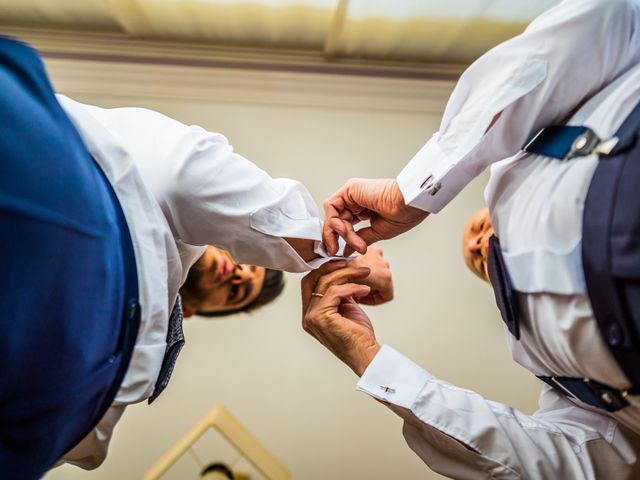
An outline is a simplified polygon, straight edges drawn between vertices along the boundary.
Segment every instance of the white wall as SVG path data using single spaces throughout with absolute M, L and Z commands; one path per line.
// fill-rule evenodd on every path
M 254 314 L 221 321 L 189 320 L 186 326 L 187 343 L 168 389 L 153 406 L 143 404 L 129 408 L 116 431 L 107 462 L 93 473 L 66 466 L 49 473 L 47 479 L 137 479 L 165 450 L 216 403 L 225 404 L 291 471 L 296 480 L 438 478 L 407 447 L 401 434 L 401 421 L 383 406 L 354 390 L 357 377 L 300 329 L 299 276 L 289 275 L 286 291 L 276 303 Z M 451 84 L 412 80 L 398 80 L 113 63 L 51 59 L 47 62 L 56 89 L 79 100 L 104 106 L 138 105 L 156 109 L 183 121 L 225 133 L 238 151 L 274 175 L 303 180 L 319 203 L 351 176 L 394 176 L 437 127 Z M 404 236 L 382 245 L 395 273 L 397 299 L 390 305 L 369 309 L 381 343 L 389 343 L 441 378 L 530 412 L 534 410 L 539 386 L 535 378 L 511 362 L 490 288 L 466 271 L 460 255 L 460 233 L 465 218 L 483 204 L 482 192 L 486 176 L 474 181 L 446 210 Z M 189 458 L 181 461 L 166 479 L 197 478 L 197 464 Z M 200 448 L 197 453 L 206 460 L 230 459 L 227 451 Z

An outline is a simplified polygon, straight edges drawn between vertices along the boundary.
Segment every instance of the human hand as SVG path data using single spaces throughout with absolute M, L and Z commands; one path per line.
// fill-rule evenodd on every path
M 301 287 L 302 297 L 302 325 L 305 331 L 315 338 L 356 373 L 360 377 L 380 349 L 376 340 L 373 327 L 368 317 L 355 300 L 369 295 L 371 291 L 370 287 L 354 283 L 370 274 L 369 268 L 348 266 L 346 262 L 327 262 L 317 270 L 313 271 L 303 278 Z
M 428 212 L 406 205 L 398 184 L 395 179 L 351 179 L 341 188 L 324 202 L 325 219 L 323 229 L 323 239 L 327 252 L 331 255 L 335 255 L 338 249 L 338 234 L 348 243 L 343 255 L 347 256 L 354 250 L 362 254 L 366 252 L 368 245 L 381 240 L 392 238 L 414 227 L 428 216 Z M 356 232 L 353 227 L 363 220 L 370 220 L 370 226 L 361 229 Z
M 364 255 L 355 257 L 349 264 L 353 267 L 367 267 L 372 271 L 367 277 L 361 280 L 355 280 L 356 283 L 360 283 L 371 287 L 370 294 L 359 299 L 357 302 L 368 305 L 378 305 L 392 300 L 394 295 L 394 291 L 392 275 L 389 266 L 389 262 L 384 258 L 382 249 L 378 247 L 369 247 Z

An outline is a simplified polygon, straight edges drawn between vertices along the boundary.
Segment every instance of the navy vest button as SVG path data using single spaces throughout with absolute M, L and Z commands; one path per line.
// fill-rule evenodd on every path
M 618 323 L 611 323 L 607 329 L 607 340 L 610 346 L 618 346 L 623 343 L 624 335 L 622 329 Z
M 138 302 L 134 299 L 133 299 L 129 301 L 128 312 L 127 311 L 128 319 L 132 321 L 135 317 L 137 312 L 138 306 Z

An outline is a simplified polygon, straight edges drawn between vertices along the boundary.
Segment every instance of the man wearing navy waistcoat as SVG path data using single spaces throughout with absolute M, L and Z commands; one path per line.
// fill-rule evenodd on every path
M 485 194 L 492 221 L 481 211 L 467 226 L 464 245 L 466 260 L 480 277 L 490 278 L 513 358 L 542 381 L 538 410 L 532 416 L 435 377 L 388 345 L 379 345 L 367 316 L 349 300 L 366 288 L 346 282 L 332 286 L 323 267 L 303 280 L 304 326 L 359 376 L 358 389 L 385 403 L 405 420 L 403 434 L 410 447 L 433 469 L 452 478 L 538 478 L 635 479 L 640 475 L 640 202 L 640 146 L 640 3 L 636 0 L 565 0 L 533 21 L 523 33 L 487 52 L 463 74 L 449 101 L 440 128 L 394 180 L 352 180 L 326 201 L 325 242 L 332 253 L 337 233 L 361 253 L 370 243 L 402 234 L 441 209 L 478 174 L 491 164 L 491 175 Z M 371 225 L 357 232 L 354 226 L 365 217 Z
M 167 385 L 184 340 L 182 332 L 182 306 L 178 292 L 192 266 L 210 244 L 227 249 L 239 262 L 291 271 L 306 271 L 329 260 L 320 246 L 321 223 L 311 196 L 302 184 L 288 179 L 275 179 L 233 151 L 224 136 L 178 122 L 159 113 L 139 108 L 101 109 L 55 95 L 37 53 L 24 43 L 0 36 L 0 229 L 3 260 L 0 264 L 0 440 L 0 475 L 4 479 L 36 479 L 61 459 L 85 468 L 95 468 L 104 460 L 113 429 L 128 404 L 155 400 Z M 248 292 L 247 283 L 238 288 Z

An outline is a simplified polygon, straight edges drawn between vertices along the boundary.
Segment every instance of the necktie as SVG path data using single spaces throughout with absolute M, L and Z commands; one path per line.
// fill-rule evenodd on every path
M 150 404 L 161 394 L 168 384 L 179 354 L 185 342 L 182 325 L 183 323 L 183 314 L 181 297 L 178 295 L 169 320 L 167 336 L 167 345 L 160 372 L 155 385 L 154 392 L 147 402 Z
M 519 341 L 520 337 L 520 314 L 516 296 L 502 254 L 498 238 L 494 235 L 492 235 L 489 242 L 488 263 L 488 272 L 495 297 L 496 303 L 499 309 L 503 319 L 509 330 Z

